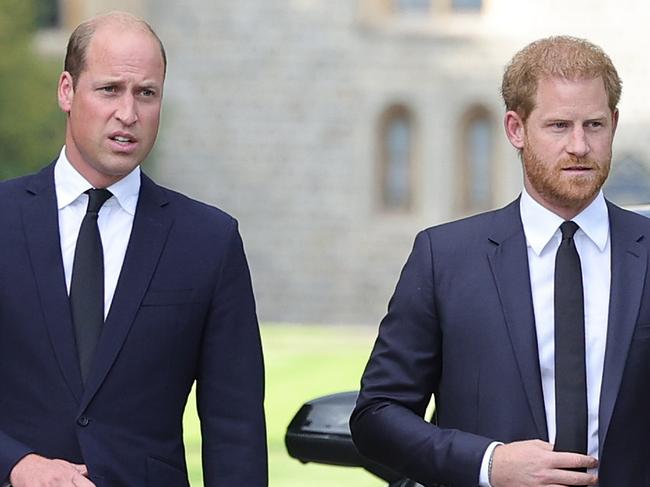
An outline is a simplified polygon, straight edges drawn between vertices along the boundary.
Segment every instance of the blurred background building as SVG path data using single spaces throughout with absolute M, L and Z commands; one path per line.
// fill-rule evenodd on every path
M 568 34 L 587 38 L 602 46 L 611 56 L 624 81 L 621 116 L 614 152 L 614 168 L 605 194 L 621 204 L 650 200 L 650 133 L 647 54 L 650 38 L 644 19 L 650 18 L 650 3 L 637 0 L 617 2 L 593 0 L 526 2 L 519 0 L 151 0 L 40 0 L 38 49 L 62 60 L 69 29 L 90 15 L 115 9 L 126 10 L 148 19 L 165 43 L 169 60 L 162 127 L 156 148 L 146 168 L 158 181 L 225 209 L 239 218 L 254 279 L 260 318 L 264 321 L 331 323 L 376 323 L 382 315 L 416 232 L 425 227 L 505 204 L 518 195 L 521 187 L 520 162 L 503 134 L 499 86 L 504 66 L 515 52 L 533 39 L 554 34 Z

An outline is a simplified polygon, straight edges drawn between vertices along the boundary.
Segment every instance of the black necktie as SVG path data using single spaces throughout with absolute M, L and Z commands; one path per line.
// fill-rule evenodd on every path
M 583 453 L 587 453 L 587 398 L 585 352 L 584 305 L 581 265 L 573 237 L 579 226 L 571 221 L 565 221 L 560 227 L 562 234 L 562 240 L 556 255 L 555 270 L 555 380 L 556 402 L 556 433 L 555 450 Z
M 86 192 L 89 197 L 87 211 L 82 221 L 76 245 L 73 264 L 70 294 L 71 313 L 76 335 L 76 339 L 82 377 L 85 383 L 99 336 L 104 322 L 104 271 L 102 243 L 97 223 L 98 213 L 105 201 L 111 197 L 111 193 L 105 189 L 91 189 Z

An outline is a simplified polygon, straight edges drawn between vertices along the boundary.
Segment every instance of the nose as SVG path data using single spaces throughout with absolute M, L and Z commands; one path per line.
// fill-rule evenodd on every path
M 566 148 L 567 152 L 577 157 L 584 157 L 589 153 L 590 149 L 586 134 L 584 129 L 581 125 L 577 125 L 572 131 Z
M 131 94 L 124 94 L 120 99 L 119 104 L 115 113 L 115 117 L 120 121 L 126 126 L 132 126 L 138 119 L 136 102 L 134 98 Z

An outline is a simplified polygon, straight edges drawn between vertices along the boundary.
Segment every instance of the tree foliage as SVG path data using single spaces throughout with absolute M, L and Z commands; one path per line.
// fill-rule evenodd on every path
M 27 173 L 43 166 L 56 157 L 63 142 L 64 132 L 64 117 L 58 108 L 56 97 L 57 76 L 60 69 L 61 60 L 54 60 L 46 58 L 34 50 L 34 37 L 36 30 L 36 5 L 33 0 L 0 0 L 0 180 Z

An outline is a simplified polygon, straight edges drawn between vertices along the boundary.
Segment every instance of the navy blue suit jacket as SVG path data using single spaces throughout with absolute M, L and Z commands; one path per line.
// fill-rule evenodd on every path
M 540 372 L 526 248 L 518 200 L 502 209 L 421 231 L 401 275 L 362 380 L 360 395 L 351 422 L 354 441 L 362 453 L 426 485 L 476 486 L 483 453 L 490 442 L 532 439 L 548 440 Z M 600 465 L 599 469 L 600 487 L 650 486 L 650 285 L 648 278 L 650 220 L 608 203 L 611 233 L 611 287 L 606 351 L 599 414 Z M 436 404 L 436 425 L 425 422 L 422 417 L 432 393 Z
M 192 384 L 197 381 L 197 404 L 201 422 L 205 486 L 267 486 L 266 444 L 263 405 L 263 367 L 259 333 L 248 267 L 235 220 L 221 211 L 154 184 L 144 173 L 131 236 L 112 305 L 104 326 L 85 388 L 81 380 L 61 255 L 52 164 L 38 174 L 0 183 L 0 374 L 0 482 L 6 479 L 15 463 L 28 452 L 88 465 L 91 480 L 99 487 L 153 486 L 188 487 L 182 432 L 182 416 Z

